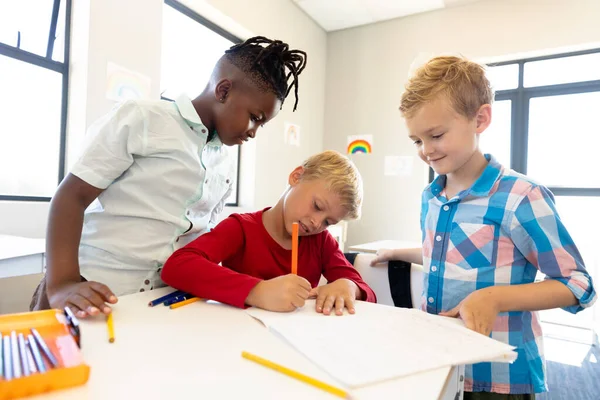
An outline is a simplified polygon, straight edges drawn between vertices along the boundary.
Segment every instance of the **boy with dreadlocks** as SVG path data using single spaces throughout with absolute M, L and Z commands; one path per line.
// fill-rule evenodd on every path
M 80 317 L 112 312 L 107 303 L 116 303 L 117 296 L 164 286 L 159 276 L 162 266 L 171 253 L 207 231 L 215 221 L 232 189 L 233 181 L 233 164 L 223 146 L 239 145 L 255 137 L 258 129 L 277 115 L 291 89 L 295 88 L 294 112 L 298 101 L 298 77 L 306 65 L 306 53 L 290 49 L 286 43 L 261 37 L 254 37 L 227 50 L 217 63 L 203 92 L 193 100 L 182 96 L 174 102 L 160 101 L 126 101 L 91 126 L 88 146 L 59 187 L 51 203 L 47 235 L 47 273 L 33 296 L 31 309 L 62 308 L 67 306 Z

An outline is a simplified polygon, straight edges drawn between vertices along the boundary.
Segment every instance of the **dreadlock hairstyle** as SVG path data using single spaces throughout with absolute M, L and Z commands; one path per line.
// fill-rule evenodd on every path
M 273 92 L 282 103 L 293 87 L 295 91 L 295 102 L 293 110 L 296 110 L 298 102 L 298 77 L 305 67 L 307 56 L 304 51 L 296 50 L 289 50 L 288 44 L 278 40 L 273 40 L 260 36 L 256 36 L 236 45 L 225 51 L 225 56 L 232 64 L 241 69 L 260 90 Z M 288 85 L 289 77 L 293 77 L 292 82 Z M 286 73 L 286 67 L 289 72 Z

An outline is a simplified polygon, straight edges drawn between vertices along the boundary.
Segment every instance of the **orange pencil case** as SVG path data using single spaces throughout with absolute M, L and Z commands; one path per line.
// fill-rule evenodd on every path
M 46 310 L 42 311 L 5 315 L 0 317 L 0 332 L 3 338 L 21 334 L 26 338 L 32 336 L 32 327 L 38 332 L 54 357 L 58 366 L 53 367 L 44 352 L 40 351 L 41 361 L 45 366 L 45 372 L 30 372 L 27 377 L 24 372 L 25 368 L 21 367 L 21 376 L 7 380 L 4 365 L 4 360 L 7 356 L 6 351 L 2 350 L 3 373 L 0 377 L 0 400 L 5 400 L 19 398 L 85 384 L 89 377 L 90 367 L 83 362 L 83 358 L 75 337 L 71 334 L 72 330 L 64 313 L 58 310 Z M 34 352 L 30 350 L 31 355 L 28 359 L 28 363 L 37 364 L 32 360 Z M 14 370 L 10 370 L 13 375 Z

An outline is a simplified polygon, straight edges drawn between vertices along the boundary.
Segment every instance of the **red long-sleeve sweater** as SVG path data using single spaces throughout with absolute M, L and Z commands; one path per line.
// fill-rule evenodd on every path
M 173 287 L 193 294 L 198 297 L 217 301 L 239 307 L 244 307 L 246 298 L 255 285 L 261 281 L 291 273 L 291 250 L 284 249 L 269 235 L 262 222 L 263 211 L 252 213 L 231 215 L 212 230 L 175 252 L 164 265 L 161 276 L 164 282 Z M 362 279 L 360 275 L 346 259 L 335 240 L 327 230 L 319 234 L 300 237 L 298 252 L 298 274 L 308 280 L 312 287 L 316 287 L 322 274 L 329 283 L 341 278 L 347 278 L 357 284 L 361 291 L 363 300 L 375 302 L 376 298 L 374 292 Z

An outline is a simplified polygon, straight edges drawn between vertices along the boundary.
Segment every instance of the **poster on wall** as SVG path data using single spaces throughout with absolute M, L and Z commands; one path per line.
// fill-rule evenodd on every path
M 372 153 L 373 143 L 373 135 L 355 135 L 351 136 L 348 136 L 347 153 L 350 154 L 368 154 Z
M 300 147 L 300 127 L 297 125 L 292 123 L 286 122 L 284 128 L 284 142 L 289 145 Z
M 112 62 L 107 62 L 107 80 L 106 95 L 107 99 L 120 102 L 121 101 L 132 99 L 146 99 L 150 98 L 151 86 L 151 79 L 147 76 L 134 71 L 129 70 Z
M 414 156 L 385 156 L 384 163 L 384 176 L 408 176 L 412 174 L 414 160 Z

